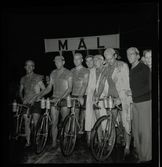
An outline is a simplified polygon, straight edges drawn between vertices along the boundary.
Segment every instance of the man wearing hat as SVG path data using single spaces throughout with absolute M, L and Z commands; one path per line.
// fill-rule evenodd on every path
M 104 52 L 104 54 L 105 60 L 107 64 L 103 75 L 103 80 L 107 81 L 108 87 L 108 92 L 106 96 L 112 96 L 116 99 L 115 101 L 116 105 L 122 104 L 122 111 L 118 113 L 121 115 L 117 115 L 117 110 L 113 110 L 113 114 L 118 118 L 118 122 L 121 119 L 120 123 L 121 122 L 124 128 L 124 134 L 126 145 L 125 144 L 124 154 L 124 158 L 123 156 L 124 160 L 127 154 L 128 156 L 130 153 L 131 130 L 131 109 L 132 97 L 127 95 L 126 94 L 127 91 L 130 90 L 129 79 L 129 70 L 128 66 L 125 62 L 118 60 L 117 61 L 117 56 L 116 51 L 112 48 L 107 48 Z M 102 91 L 102 87 L 100 85 L 101 89 Z
M 56 56 L 54 60 L 55 64 L 55 65 L 57 69 L 53 70 L 50 75 L 50 81 L 47 87 L 44 91 L 42 91 L 38 98 L 40 98 L 45 95 L 49 93 L 51 90 L 53 85 L 53 95 L 54 101 L 57 101 L 61 99 L 61 101 L 59 102 L 57 110 L 53 107 L 51 107 L 52 129 L 52 135 L 53 141 L 52 146 L 52 150 L 55 150 L 57 147 L 56 140 L 58 132 L 58 127 L 57 127 L 59 115 L 59 110 L 60 110 L 62 118 L 62 122 L 69 113 L 69 109 L 67 108 L 66 97 L 71 93 L 72 89 L 72 72 L 64 67 L 65 61 L 63 56 Z
M 101 55 L 95 55 L 94 58 L 94 65 L 96 69 L 96 81 L 94 81 L 96 84 L 96 86 L 94 94 L 94 98 L 96 101 L 97 103 L 98 99 L 98 98 L 102 98 L 106 96 L 107 96 L 107 89 L 108 91 L 107 83 L 102 78 L 104 70 L 105 70 L 104 61 L 104 57 Z M 98 105 L 101 107 L 100 111 L 98 111 L 99 109 L 94 106 L 95 116 L 96 114 L 96 120 L 100 118 L 101 116 L 106 115 L 106 109 L 104 108 L 103 101 L 99 101 Z M 102 79 L 102 82 L 101 80 Z

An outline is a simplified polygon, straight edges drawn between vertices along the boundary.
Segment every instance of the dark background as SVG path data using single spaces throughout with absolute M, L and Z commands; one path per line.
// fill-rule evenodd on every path
M 157 104 L 159 99 L 157 99 L 159 90 L 157 86 L 158 81 L 159 55 L 159 26 L 160 22 L 159 13 L 159 3 L 147 3 L 115 3 L 99 5 L 69 6 L 56 6 L 45 8 L 35 7 L 7 8 L 3 8 L 2 13 L 2 54 L 1 63 L 2 75 L 1 80 L 2 84 L 1 91 L 2 89 L 3 107 L 4 111 L 3 116 L 4 127 L 3 132 L 9 133 L 6 130 L 6 123 L 8 116 L 6 118 L 6 107 L 8 104 L 5 97 L 9 94 L 9 101 L 12 102 L 15 97 L 18 98 L 18 91 L 20 78 L 25 74 L 24 64 L 26 60 L 31 59 L 35 62 L 36 66 L 34 72 L 43 75 L 49 75 L 55 67 L 53 60 L 58 53 L 55 52 L 51 53 L 45 53 L 44 44 L 44 38 L 57 38 L 78 37 L 104 35 L 120 33 L 120 48 L 118 50 L 122 60 L 128 63 L 126 56 L 126 51 L 128 48 L 133 46 L 139 49 L 141 56 L 144 49 L 152 49 L 153 66 L 152 71 L 153 83 L 152 81 L 153 94 L 152 98 L 154 107 L 153 108 L 153 137 L 154 141 L 153 148 L 153 158 L 155 161 L 158 157 L 158 143 L 159 145 L 158 134 L 159 120 L 156 119 L 159 117 Z M 69 69 L 73 68 L 74 66 L 72 59 L 72 52 L 62 52 L 66 60 L 66 64 L 65 67 Z M 90 54 L 95 54 L 99 51 L 91 51 Z M 84 58 L 87 52 L 82 51 Z M 8 141 L 8 138 L 3 140 L 4 141 Z
M 24 64 L 26 60 L 31 59 L 35 62 L 35 68 L 34 72 L 45 76 L 50 74 L 55 67 L 53 60 L 55 56 L 59 54 L 58 52 L 45 53 L 44 42 L 44 38 L 56 38 L 79 37 L 105 35 L 120 33 L 120 48 L 118 50 L 122 60 L 128 63 L 126 56 L 126 51 L 128 48 L 133 46 L 139 48 L 141 56 L 144 49 L 152 49 L 155 59 L 158 59 L 158 49 L 159 17 L 159 3 L 115 3 L 113 4 L 102 5 L 66 6 L 57 6 L 45 8 L 32 7 L 30 8 L 7 8 L 2 11 L 3 39 L 3 57 L 5 64 L 5 72 L 8 80 L 9 86 L 17 85 L 18 88 L 20 78 L 25 74 Z M 74 67 L 72 56 L 72 52 L 67 51 L 62 53 L 66 61 L 65 67 L 69 69 Z M 94 55 L 98 53 L 98 50 L 91 50 L 89 53 Z M 84 57 L 86 56 L 86 51 L 81 51 Z M 82 64 L 86 67 L 85 63 Z

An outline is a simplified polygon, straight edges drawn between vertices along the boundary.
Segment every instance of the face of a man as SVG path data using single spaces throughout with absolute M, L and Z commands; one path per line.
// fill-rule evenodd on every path
M 114 55 L 109 54 L 105 54 L 105 60 L 107 64 L 108 62 L 108 65 L 113 66 L 115 62 L 116 59 Z
M 75 66 L 77 67 L 82 64 L 82 60 L 83 61 L 80 55 L 75 55 L 73 59 Z
M 63 67 L 64 63 L 64 61 L 62 60 L 56 60 L 55 63 L 55 65 L 57 69 L 61 69 Z
M 136 51 L 131 51 L 131 50 L 127 52 L 127 57 L 130 64 L 132 64 L 134 63 L 138 60 L 139 56 L 134 52 Z
M 152 62 L 152 57 L 151 52 L 146 52 L 145 55 L 145 61 L 147 65 L 151 66 Z
M 94 58 L 94 65 L 96 69 L 100 68 L 103 64 L 103 60 L 99 58 Z
M 30 61 L 27 61 L 24 68 L 27 70 L 25 71 L 29 74 L 32 73 L 35 67 L 34 62 Z
M 94 63 L 93 62 L 93 58 L 92 57 L 88 57 L 86 60 L 86 65 L 87 65 L 89 69 L 93 68 Z

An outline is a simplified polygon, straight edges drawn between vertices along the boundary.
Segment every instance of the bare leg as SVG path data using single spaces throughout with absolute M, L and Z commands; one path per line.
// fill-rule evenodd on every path
M 62 107 L 61 109 L 62 121 L 64 121 L 64 120 L 69 113 L 70 111 L 70 109 L 66 107 Z
M 125 139 L 126 143 L 125 149 L 129 150 L 130 153 L 130 147 L 131 139 L 131 135 L 130 135 L 124 130 Z
M 125 146 L 125 152 L 124 150 L 125 154 L 129 154 L 130 152 L 130 147 L 131 139 L 131 135 L 129 135 L 126 131 L 124 127 L 124 137 L 126 145 Z M 120 117 L 122 118 L 122 112 L 118 112 L 120 113 Z M 122 119 L 121 118 L 122 127 L 123 125 Z
M 57 110 L 53 107 L 51 107 L 51 112 L 52 126 L 52 138 L 53 140 L 52 147 L 55 147 L 56 145 L 56 140 L 58 132 L 57 124 L 58 124 L 59 111 Z
M 33 116 L 34 128 L 35 129 L 38 121 L 40 117 L 40 114 L 36 113 L 33 113 L 32 116 Z
M 94 110 L 95 112 L 96 119 L 97 121 L 100 117 L 100 111 L 98 110 Z
M 87 143 L 89 146 L 90 142 L 91 131 L 87 131 Z
M 80 131 L 83 131 L 84 127 L 85 117 L 85 110 L 83 109 L 81 109 L 80 118 L 80 124 L 81 126 Z
M 25 121 L 25 131 L 27 143 L 27 145 L 30 145 L 30 132 L 31 134 L 30 128 L 30 124 L 31 116 L 30 114 L 28 119 L 27 114 L 24 114 L 23 117 Z

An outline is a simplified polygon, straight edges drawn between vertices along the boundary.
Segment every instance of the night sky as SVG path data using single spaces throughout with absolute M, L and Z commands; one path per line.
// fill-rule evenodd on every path
M 120 46 L 119 53 L 123 61 L 127 62 L 126 53 L 126 49 L 133 46 L 137 47 L 142 55 L 142 50 L 150 48 L 154 50 L 158 50 L 158 4 L 154 3 L 127 3 L 125 4 L 92 5 L 82 6 L 60 6 L 45 8 L 20 8 L 4 9 L 4 13 L 2 18 L 4 31 L 5 45 L 7 50 L 3 56 L 7 57 L 9 81 L 19 82 L 20 78 L 25 74 L 24 64 L 27 59 L 32 59 L 36 65 L 34 72 L 43 75 L 49 75 L 55 67 L 53 60 L 55 55 L 60 54 L 56 52 L 50 53 L 45 53 L 44 42 L 44 38 L 56 38 L 79 37 L 89 36 L 106 35 L 120 33 Z M 66 62 L 65 67 L 69 69 L 73 68 L 74 66 L 72 59 L 72 52 L 63 52 Z M 99 52 L 98 51 L 91 51 L 90 54 L 96 54 Z M 86 51 L 82 51 L 84 58 L 86 55 Z

